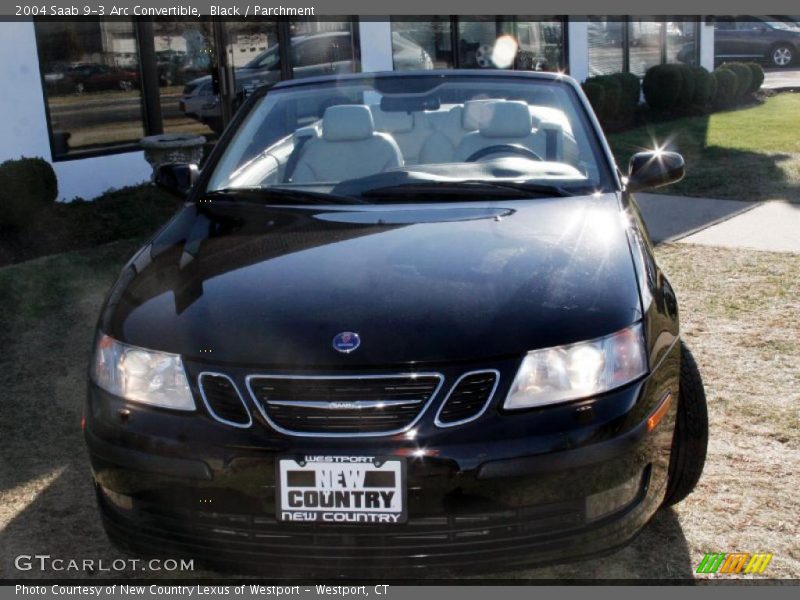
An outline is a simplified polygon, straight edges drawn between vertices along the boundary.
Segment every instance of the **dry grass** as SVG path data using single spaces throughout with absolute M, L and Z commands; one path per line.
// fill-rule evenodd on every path
M 684 336 L 695 353 L 705 380 L 710 405 L 711 437 L 707 468 L 696 492 L 674 509 L 662 510 L 629 547 L 604 558 L 567 565 L 502 574 L 506 577 L 583 578 L 689 578 L 705 552 L 772 552 L 775 556 L 765 575 L 774 578 L 800 578 L 800 551 L 797 540 L 800 439 L 798 420 L 800 394 L 800 256 L 672 244 L 659 249 L 659 258 L 680 298 Z M 102 558 L 108 561 L 125 556 L 106 543 L 95 508 L 86 454 L 78 425 L 85 387 L 85 367 L 95 319 L 105 291 L 135 244 L 124 242 L 83 252 L 59 255 L 0 269 L 0 302 L 5 309 L 0 319 L 0 389 L 5 390 L 0 407 L 0 577 L 42 577 L 53 573 L 17 572 L 12 565 L 15 555 L 41 553 L 62 557 Z M 152 576 L 158 573 L 119 573 L 114 576 Z M 86 576 L 67 572 L 58 575 Z
M 771 577 L 800 578 L 800 546 L 797 541 L 797 527 L 800 517 L 797 495 L 800 484 L 800 278 L 800 255 L 681 245 L 663 247 L 658 255 L 680 297 L 683 336 L 693 349 L 706 382 L 711 426 L 708 462 L 697 492 L 676 510 L 689 545 L 699 557 L 706 549 L 720 551 L 769 552 L 776 554 L 768 570 Z

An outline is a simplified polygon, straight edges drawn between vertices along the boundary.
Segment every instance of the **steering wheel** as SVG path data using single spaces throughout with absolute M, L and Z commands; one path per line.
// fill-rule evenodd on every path
M 497 145 L 489 146 L 481 149 L 473 153 L 465 159 L 465 162 L 475 162 L 489 155 L 501 153 L 508 153 L 515 154 L 532 160 L 543 161 L 542 157 L 530 149 L 520 145 L 514 144 L 499 144 Z

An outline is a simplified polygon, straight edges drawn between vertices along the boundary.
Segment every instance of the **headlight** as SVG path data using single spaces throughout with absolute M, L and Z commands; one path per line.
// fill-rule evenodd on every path
M 504 403 L 505 409 L 522 409 L 569 401 L 600 394 L 633 381 L 647 372 L 647 361 L 642 326 L 638 323 L 611 335 L 586 342 L 532 351 L 524 358 Z
M 97 340 L 91 368 L 91 379 L 103 390 L 131 401 L 171 409 L 188 411 L 195 410 L 195 404 L 182 363 L 179 355 L 149 350 L 125 344 L 103 334 L 99 334 Z

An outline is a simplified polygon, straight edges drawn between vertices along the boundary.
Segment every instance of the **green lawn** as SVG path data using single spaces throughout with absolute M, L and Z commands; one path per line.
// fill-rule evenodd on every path
M 743 200 L 762 200 L 779 199 L 800 202 L 800 94 L 784 93 L 772 97 L 759 106 L 717 113 L 708 116 L 690 117 L 657 123 L 610 135 L 609 140 L 619 164 L 624 167 L 633 153 L 663 145 L 684 155 L 687 163 L 687 174 L 683 181 L 659 190 L 665 193 Z

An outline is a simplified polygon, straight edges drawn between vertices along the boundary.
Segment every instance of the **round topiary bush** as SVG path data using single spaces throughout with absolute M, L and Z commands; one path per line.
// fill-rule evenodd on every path
M 586 83 L 598 85 L 604 89 L 602 110 L 596 112 L 599 118 L 603 121 L 607 121 L 612 120 L 618 116 L 621 109 L 622 87 L 619 81 L 611 76 L 603 75 L 589 78 Z
M 654 112 L 663 112 L 674 109 L 677 105 L 683 83 L 683 77 L 680 69 L 676 64 L 655 65 L 646 71 L 642 86 L 646 102 Z
M 738 82 L 736 73 L 728 68 L 720 68 L 714 71 L 713 75 L 716 83 L 716 87 L 714 99 L 714 105 L 718 108 L 727 108 L 734 104 L 737 97 L 737 92 Z
M 52 167 L 49 163 L 40 158 L 24 158 L 6 161 L 0 164 L 0 225 L 9 226 L 19 230 L 23 229 L 30 225 L 32 219 L 39 210 L 53 203 L 56 199 L 58 194 L 57 179 Z
M 604 108 L 605 94 L 605 90 L 603 86 L 588 80 L 582 84 L 582 88 L 596 115 L 600 118 Z
M 689 65 L 676 65 L 681 73 L 682 83 L 677 103 L 678 107 L 686 109 L 690 108 L 693 104 L 694 97 L 696 86 L 696 82 L 694 70 Z
M 698 107 L 704 108 L 711 104 L 715 96 L 716 88 L 716 81 L 712 74 L 702 66 L 695 66 L 690 68 L 694 71 L 695 86 L 692 104 Z
M 745 63 L 745 65 L 750 69 L 752 78 L 748 93 L 755 93 L 760 89 L 764 81 L 765 75 L 764 71 L 761 65 L 753 62 Z
M 726 68 L 734 72 L 737 78 L 737 87 L 736 96 L 742 97 L 748 93 L 752 82 L 752 73 L 750 69 L 746 64 L 737 62 L 724 63 L 721 68 Z
M 623 94 L 623 90 L 620 81 L 612 76 L 600 76 L 597 81 L 604 87 L 605 95 L 603 119 L 610 120 L 618 117 L 621 112 L 621 106 Z
M 641 93 L 641 84 L 640 79 L 637 75 L 630 73 L 617 73 L 611 76 L 620 83 L 622 90 L 620 105 L 620 109 L 622 113 L 632 114 L 639 104 Z

